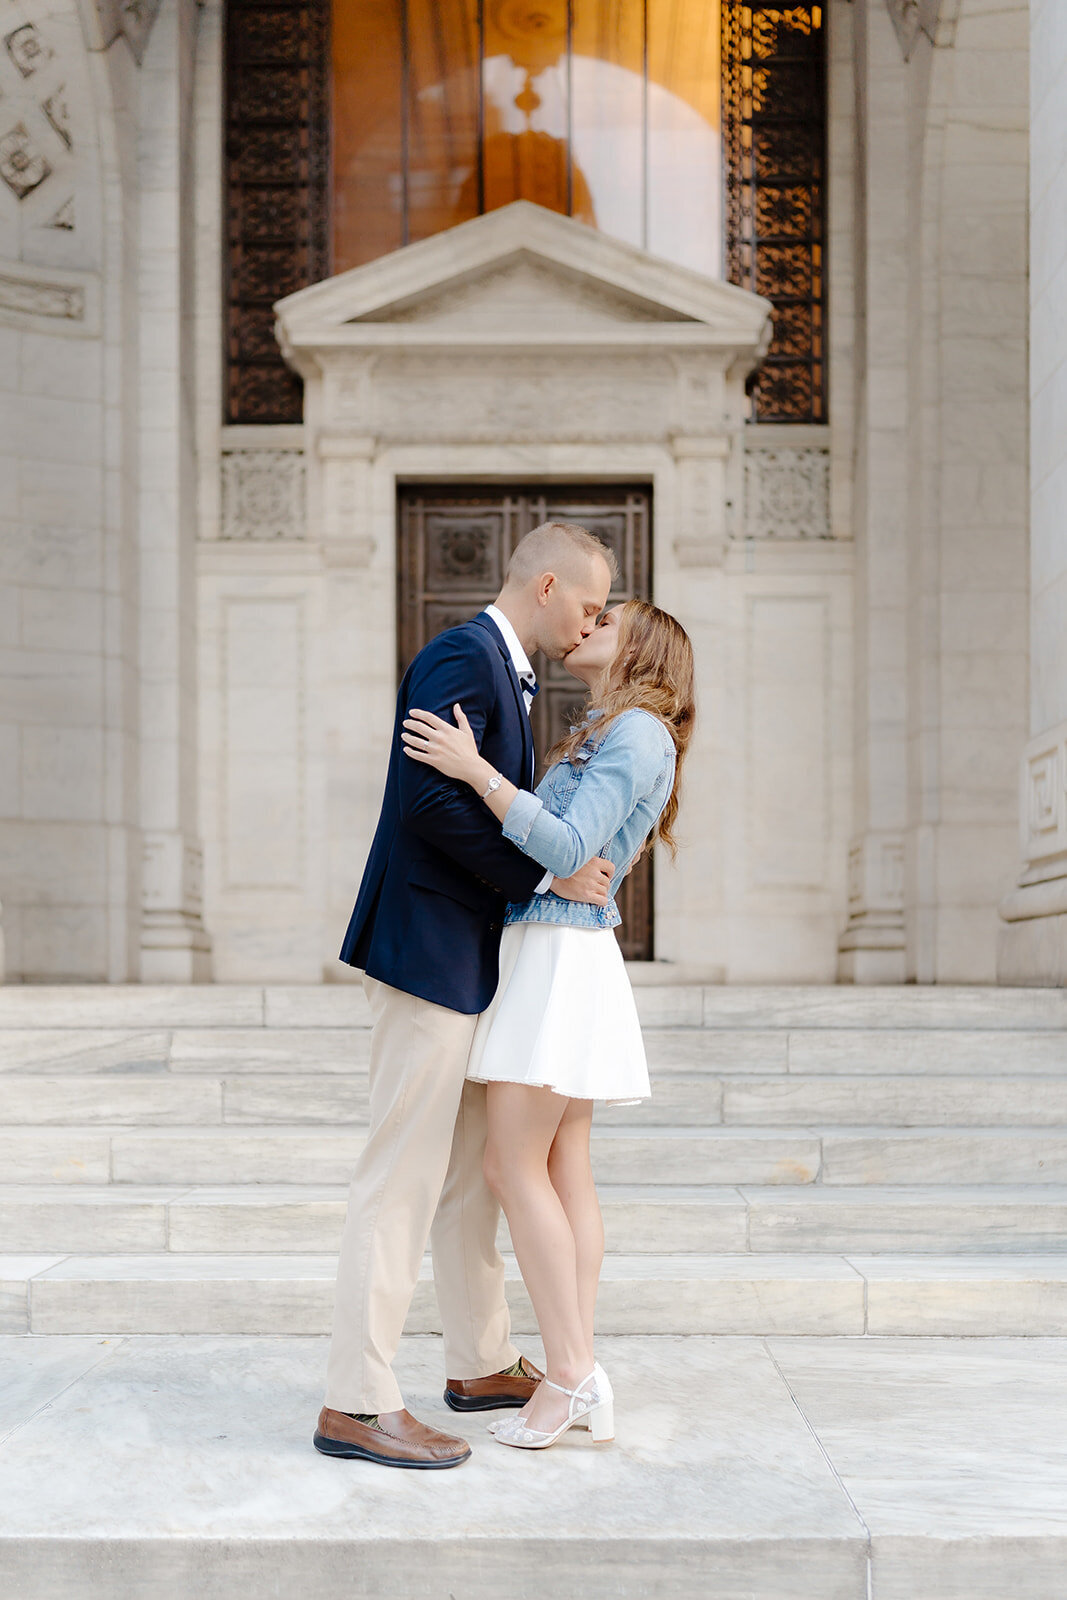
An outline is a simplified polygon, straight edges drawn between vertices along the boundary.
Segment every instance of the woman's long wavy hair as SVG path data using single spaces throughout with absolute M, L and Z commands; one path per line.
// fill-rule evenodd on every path
M 677 816 L 682 765 L 693 733 L 695 713 L 693 651 L 687 632 L 673 616 L 644 600 L 632 599 L 626 602 L 619 623 L 619 638 L 616 656 L 594 692 L 590 694 L 577 726 L 554 746 L 547 760 L 576 760 L 576 752 L 591 733 L 598 744 L 614 720 L 626 711 L 639 708 L 659 718 L 671 732 L 677 754 L 672 792 L 652 834 L 666 845 L 674 858 L 678 850 L 672 829 Z

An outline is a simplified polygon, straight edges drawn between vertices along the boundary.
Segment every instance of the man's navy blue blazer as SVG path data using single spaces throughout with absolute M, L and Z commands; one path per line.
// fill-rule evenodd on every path
M 499 947 L 506 903 L 530 898 L 545 870 L 503 838 L 499 822 L 470 788 L 405 755 L 400 736 L 407 711 L 418 706 L 453 721 L 452 705 L 461 703 L 483 756 L 519 788 L 529 788 L 533 762 L 533 737 L 519 680 L 501 633 L 485 613 L 428 641 L 409 666 L 399 689 L 390 759 L 381 812 L 340 959 L 393 987 L 464 1014 L 485 1010 L 497 988 Z

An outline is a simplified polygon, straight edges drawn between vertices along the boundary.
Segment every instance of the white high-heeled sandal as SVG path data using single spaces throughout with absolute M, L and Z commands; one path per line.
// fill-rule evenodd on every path
M 594 1374 L 597 1380 L 596 1389 L 601 1398 L 613 1401 L 614 1397 L 613 1389 L 609 1378 L 599 1362 L 595 1362 L 594 1369 Z M 590 1429 L 589 1413 L 587 1412 L 577 1417 L 574 1426 Z M 487 1424 L 487 1431 L 494 1435 L 505 1419 L 497 1419 Z
M 593 1371 L 573 1389 L 568 1389 L 546 1378 L 544 1383 L 569 1397 L 568 1415 L 555 1431 L 545 1432 L 529 1428 L 525 1415 L 509 1418 L 490 1425 L 490 1431 L 498 1442 L 520 1448 L 533 1449 L 545 1448 L 555 1443 L 568 1428 L 577 1425 L 589 1426 L 594 1443 L 609 1443 L 614 1439 L 613 1391 L 598 1362 Z

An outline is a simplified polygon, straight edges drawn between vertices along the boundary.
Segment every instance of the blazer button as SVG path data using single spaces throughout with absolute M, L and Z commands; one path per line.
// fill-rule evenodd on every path
M 496 922 L 492 922 L 488 925 L 491 932 L 502 931 L 502 925 Z

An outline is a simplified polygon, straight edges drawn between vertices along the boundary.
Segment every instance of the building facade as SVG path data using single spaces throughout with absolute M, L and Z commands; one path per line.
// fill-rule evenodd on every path
M 340 0 L 325 6 L 7 0 L 0 46 L 0 832 L 0 899 L 8 981 L 329 981 L 376 815 L 399 666 L 425 636 L 490 598 L 513 541 L 542 514 L 573 514 L 617 544 L 627 592 L 649 592 L 691 630 L 699 661 L 700 723 L 682 816 L 683 853 L 631 886 L 627 953 L 732 982 L 1062 983 L 1067 972 L 1067 406 L 1067 161 L 1067 26 L 1054 0 L 829 0 L 828 5 L 460 4 Z M 547 672 L 546 720 L 571 703 L 564 679 Z

